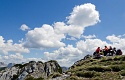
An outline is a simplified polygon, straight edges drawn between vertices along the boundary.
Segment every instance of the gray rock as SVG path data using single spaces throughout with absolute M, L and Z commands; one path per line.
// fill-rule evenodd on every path
M 14 79 L 15 80 L 15 79 L 20 80 L 24 80 L 29 77 L 38 78 L 40 78 L 41 77 L 46 79 L 47 77 L 56 72 L 60 72 L 61 74 L 61 70 L 62 71 L 60 66 L 59 65 L 56 61 L 50 60 L 52 61 L 50 61 L 43 63 L 39 61 L 38 62 L 32 61 L 28 62 L 30 63 L 22 64 L 17 64 L 10 68 L 6 68 L 5 70 L 0 71 L 0 80 L 10 80 Z
M 6 68 L 4 72 L 1 72 L 0 80 L 11 80 L 13 76 L 13 75 L 17 75 L 19 69 L 15 67 L 11 67 L 13 68 Z
M 26 71 L 22 71 L 24 72 L 18 77 L 18 80 L 24 80 L 28 74 Z
M 48 80 L 63 80 L 71 76 L 69 75 L 64 73 L 62 76 L 50 79 Z

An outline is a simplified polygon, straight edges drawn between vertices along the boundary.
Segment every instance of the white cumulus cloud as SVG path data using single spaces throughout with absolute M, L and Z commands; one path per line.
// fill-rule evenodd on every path
M 29 53 L 29 50 L 28 49 L 23 47 L 22 44 L 13 43 L 13 40 L 10 39 L 10 40 L 5 41 L 3 37 L 1 35 L 0 38 L 0 52 L 6 54 L 8 54 L 8 52 L 12 52 L 21 53 Z
M 66 47 L 62 47 L 57 50 L 53 51 L 52 53 L 46 52 L 44 52 L 45 58 L 49 60 L 53 59 L 58 61 L 61 66 L 68 66 L 73 64 L 73 62 L 77 61 L 79 58 L 80 57 L 82 56 L 82 51 L 77 48 L 73 47 L 73 45 L 69 45 Z
M 74 6 L 72 13 L 71 11 L 71 15 L 67 17 L 68 21 L 67 20 L 68 25 L 65 24 L 67 23 L 59 22 L 54 23 L 55 31 L 58 33 L 64 33 L 68 34 L 68 35 L 76 38 L 80 38 L 83 33 L 84 33 L 85 27 L 87 27 L 97 24 L 99 22 L 100 22 L 99 16 L 99 12 L 96 10 L 95 5 L 90 3 L 86 3 L 86 4 L 76 6 L 75 8 Z
M 23 62 L 26 63 L 30 61 L 40 61 L 45 62 L 43 59 L 39 58 L 24 58 L 22 54 L 18 53 L 14 53 L 16 54 L 10 54 L 2 56 L 0 54 L 0 58 L 1 62 L 3 62 L 7 64 L 10 63 L 18 63 L 18 64 Z
M 26 24 L 22 24 L 24 25 L 21 25 L 20 29 L 23 31 L 30 30 L 30 29 Z
M 15 54 L 11 54 L 8 56 L 12 59 L 21 59 L 19 60 L 23 59 L 23 55 L 19 54 L 21 53 L 17 53 L 14 55 Z
M 89 36 L 82 35 L 83 38 L 87 39 L 96 38 L 96 36 L 94 35 L 87 35 Z
M 118 42 L 120 42 L 120 37 L 118 37 L 113 34 L 114 35 L 108 36 L 105 38 L 113 43 Z
M 84 30 L 82 27 L 78 27 L 73 25 L 67 25 L 63 22 L 56 22 L 55 24 L 54 22 L 54 26 L 53 24 L 55 32 L 58 34 L 65 34 L 76 38 L 80 38 L 82 33 L 83 33 L 83 29 Z
M 28 31 L 27 35 L 26 33 L 26 42 L 24 44 L 25 47 L 32 48 L 48 48 L 59 47 L 64 46 L 66 45 L 62 42 L 60 41 L 65 38 L 65 35 L 63 34 L 56 34 L 52 26 L 45 24 L 41 27 L 40 28 L 36 28 L 33 30 Z
M 85 40 L 81 40 L 77 42 L 76 47 L 80 50 L 86 55 L 87 54 L 93 54 L 93 53 L 96 49 L 98 47 L 104 48 L 105 45 L 109 46 L 107 45 L 110 45 L 105 41 L 103 41 L 99 39 L 87 39 Z
M 14 53 L 16 54 L 10 54 L 3 56 L 2 57 L 3 60 L 2 61 L 6 63 L 21 63 L 22 62 L 24 58 L 22 57 L 24 56 L 19 53 Z
M 99 12 L 96 10 L 96 6 L 95 5 L 90 3 L 88 3 L 74 7 L 72 12 L 71 13 L 71 14 L 68 18 L 67 16 L 68 22 L 67 23 L 71 25 L 79 26 L 84 27 L 95 25 L 96 23 L 100 22 L 99 16 Z
M 125 38 L 124 35 L 119 35 L 117 36 L 113 34 L 114 35 L 108 36 L 105 38 L 110 41 L 111 43 L 112 41 L 112 45 L 117 48 L 122 50 L 124 55 L 125 53 L 125 44 L 124 46 L 125 42 Z
M 95 5 L 94 5 L 90 3 L 87 3 L 85 4 L 74 7 L 72 13 L 71 11 L 71 15 L 66 18 L 68 19 L 67 23 L 61 22 L 55 22 L 52 26 L 47 24 L 45 24 L 41 27 L 37 28 L 34 28 L 34 30 L 29 30 L 27 34 L 26 35 L 26 41 L 24 42 L 24 46 L 28 48 L 51 48 L 58 47 L 58 48 L 66 45 L 62 41 L 62 40 L 67 38 L 67 35 L 72 37 L 72 40 L 74 36 L 74 38 L 78 38 L 80 39 L 82 34 L 84 33 L 85 27 L 91 26 L 96 24 L 100 21 L 99 16 L 99 12 L 95 9 Z

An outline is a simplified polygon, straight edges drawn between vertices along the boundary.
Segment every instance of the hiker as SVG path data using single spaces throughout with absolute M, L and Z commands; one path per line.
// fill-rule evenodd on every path
M 117 55 L 116 54 L 116 48 L 114 46 L 113 50 L 113 54 Z
M 100 47 L 98 47 L 93 54 L 94 55 L 98 54 L 100 51 Z
M 100 53 L 99 55 L 100 51 L 100 47 L 99 46 L 93 54 L 94 58 L 98 59 L 101 58 Z
M 112 46 L 109 46 L 108 52 L 109 50 L 109 56 L 113 56 L 114 52 L 112 48 Z
M 122 55 L 122 53 L 121 49 L 119 49 L 116 51 L 116 55 Z
M 108 47 L 106 45 L 104 49 L 103 48 L 104 56 L 106 56 L 107 55 L 109 51 L 108 52 Z
M 95 52 L 99 54 L 100 50 L 100 47 L 98 47 Z

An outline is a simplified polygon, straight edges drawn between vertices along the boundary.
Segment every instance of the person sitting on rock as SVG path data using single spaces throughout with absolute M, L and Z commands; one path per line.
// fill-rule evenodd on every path
M 109 46 L 109 50 L 108 48 L 109 52 L 109 56 L 113 56 L 114 52 L 113 51 L 112 46 Z
M 98 55 L 100 51 L 100 47 L 98 47 L 95 52 L 96 52 Z
M 116 51 L 116 55 L 122 55 L 122 53 L 121 49 L 119 49 Z
M 114 46 L 113 50 L 113 54 L 117 55 L 116 54 L 116 48 Z
M 107 46 L 105 46 L 104 50 L 103 48 L 104 56 L 106 56 L 108 54 L 109 50 Z
M 99 46 L 93 54 L 94 58 L 98 59 L 101 58 L 100 53 L 99 55 L 100 49 L 100 48 Z

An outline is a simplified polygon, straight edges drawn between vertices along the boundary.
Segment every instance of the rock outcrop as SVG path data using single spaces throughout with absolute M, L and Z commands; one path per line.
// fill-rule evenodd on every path
M 57 72 L 58 73 L 62 73 L 62 69 L 61 68 L 57 62 L 53 60 L 49 61 L 44 63 L 40 61 L 36 62 L 35 61 L 31 61 L 28 63 L 21 65 L 23 64 L 16 64 L 12 67 L 10 68 L 6 68 L 6 69 L 1 71 L 0 74 L 0 80 L 26 80 L 24 79 L 32 77 L 35 78 L 41 78 L 41 77 L 46 79 L 48 77 L 52 74 Z

